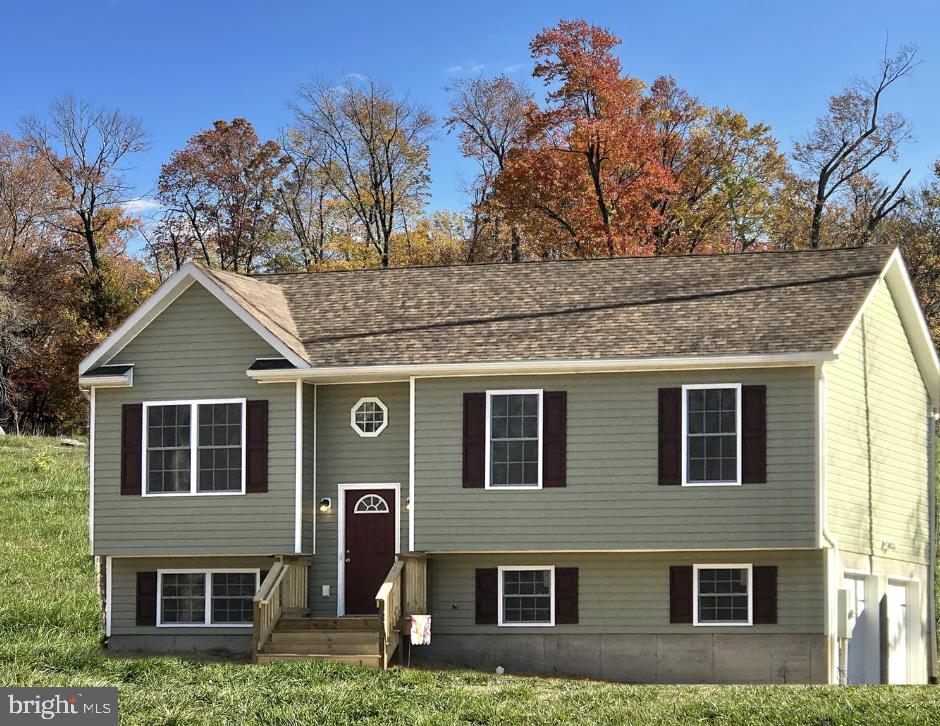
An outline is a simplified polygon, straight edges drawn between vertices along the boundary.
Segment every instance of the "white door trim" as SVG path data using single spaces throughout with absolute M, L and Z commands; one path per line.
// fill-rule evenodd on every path
M 378 489 L 390 489 L 394 491 L 395 554 L 400 554 L 400 531 L 401 527 L 400 514 L 400 483 L 347 483 L 338 485 L 337 567 L 337 617 L 345 616 L 345 527 L 346 505 L 346 491 Z

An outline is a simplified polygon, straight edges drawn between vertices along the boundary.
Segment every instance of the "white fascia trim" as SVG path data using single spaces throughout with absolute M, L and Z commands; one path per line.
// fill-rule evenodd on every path
M 226 293 L 202 270 L 190 261 L 170 277 L 130 316 L 79 364 L 79 374 L 83 375 L 97 365 L 104 363 L 128 344 L 177 298 L 195 282 L 199 283 L 280 354 L 298 368 L 309 368 L 309 363 L 290 348 L 277 336 L 265 327 L 252 315 Z
M 98 376 L 79 376 L 79 387 L 84 388 L 127 388 L 133 386 L 133 367 L 125 373 L 120 375 Z
M 811 366 L 823 361 L 836 359 L 836 355 L 830 351 L 817 352 L 729 356 L 688 356 L 633 359 L 518 361 L 471 363 L 329 367 L 316 367 L 304 366 L 303 370 L 246 371 L 247 376 L 260 382 L 277 382 L 292 381 L 299 378 L 321 382 L 392 381 L 406 381 L 411 377 L 465 377 L 495 375 L 507 375 L 633 372 L 637 371 L 769 367 Z
M 300 554 L 302 550 L 303 476 L 303 382 L 297 379 L 296 384 L 295 438 L 295 553 Z
M 875 296 L 882 281 L 886 282 L 898 305 L 898 312 L 907 333 L 932 400 L 936 403 L 940 398 L 940 363 L 927 322 L 899 248 L 895 248 L 845 333 L 833 352 L 837 355 L 841 354 Z

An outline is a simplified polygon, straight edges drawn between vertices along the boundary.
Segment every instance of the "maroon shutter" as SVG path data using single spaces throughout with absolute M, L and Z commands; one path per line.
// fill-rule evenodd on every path
M 143 404 L 123 404 L 122 409 L 121 455 L 121 472 L 120 495 L 140 495 L 142 491 L 142 470 L 143 466 L 142 447 Z
M 555 624 L 578 624 L 578 567 L 555 568 Z
M 543 425 L 543 487 L 566 487 L 566 416 L 567 396 L 565 391 L 544 392 L 543 409 L 544 420 Z
M 480 568 L 475 571 L 475 624 L 498 624 L 498 568 Z
M 766 483 L 766 385 L 749 385 L 742 388 L 742 483 Z
M 670 623 L 692 623 L 693 619 L 693 566 L 670 566 Z
M 268 491 L 268 400 L 254 400 L 246 402 L 246 492 L 253 493 L 262 493 Z
M 464 488 L 483 488 L 485 475 L 485 458 L 486 394 L 481 392 L 464 393 L 463 410 L 463 475 L 462 484 Z
M 681 481 L 681 406 L 682 388 L 660 388 L 659 393 L 658 416 L 658 485 L 679 485 Z
M 753 566 L 754 591 L 753 602 L 753 624 L 777 624 L 777 566 Z
M 157 571 L 136 572 L 136 626 L 156 626 L 157 575 Z

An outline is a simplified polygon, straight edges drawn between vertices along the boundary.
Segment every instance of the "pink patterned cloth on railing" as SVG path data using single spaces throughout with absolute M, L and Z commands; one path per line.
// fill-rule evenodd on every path
M 413 614 L 411 617 L 410 641 L 412 645 L 430 645 L 431 639 L 431 615 L 427 614 Z

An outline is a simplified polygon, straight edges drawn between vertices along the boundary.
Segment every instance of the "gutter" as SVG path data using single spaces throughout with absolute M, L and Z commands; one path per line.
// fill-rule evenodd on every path
M 825 367 L 821 362 L 817 367 L 817 512 L 819 522 L 818 541 L 820 548 L 825 549 L 824 542 L 828 547 L 826 561 L 826 582 L 824 612 L 824 629 L 827 639 L 831 639 L 830 654 L 833 663 L 829 669 L 830 680 L 835 669 L 836 683 L 842 683 L 842 676 L 839 666 L 840 654 L 838 641 L 833 637 L 837 631 L 835 610 L 837 601 L 835 582 L 836 568 L 839 562 L 839 548 L 837 540 L 828 527 L 827 463 L 826 459 L 827 443 L 827 395 Z
M 547 360 L 425 364 L 403 364 L 360 366 L 341 366 L 264 370 L 247 370 L 245 375 L 261 383 L 293 382 L 297 380 L 323 382 L 407 381 L 412 377 L 462 377 L 496 375 L 603 373 L 663 370 L 711 369 L 730 368 L 812 366 L 836 359 L 837 355 L 831 351 L 816 351 L 805 353 L 751 354 L 728 356 L 686 356 L 589 360 Z
M 935 684 L 938 682 L 937 659 L 937 628 L 936 577 L 937 555 L 937 478 L 936 474 L 937 460 L 937 436 L 936 431 L 937 421 L 940 416 L 932 405 L 928 417 L 928 477 L 929 551 L 928 590 L 927 594 L 928 610 L 929 653 L 928 682 Z

